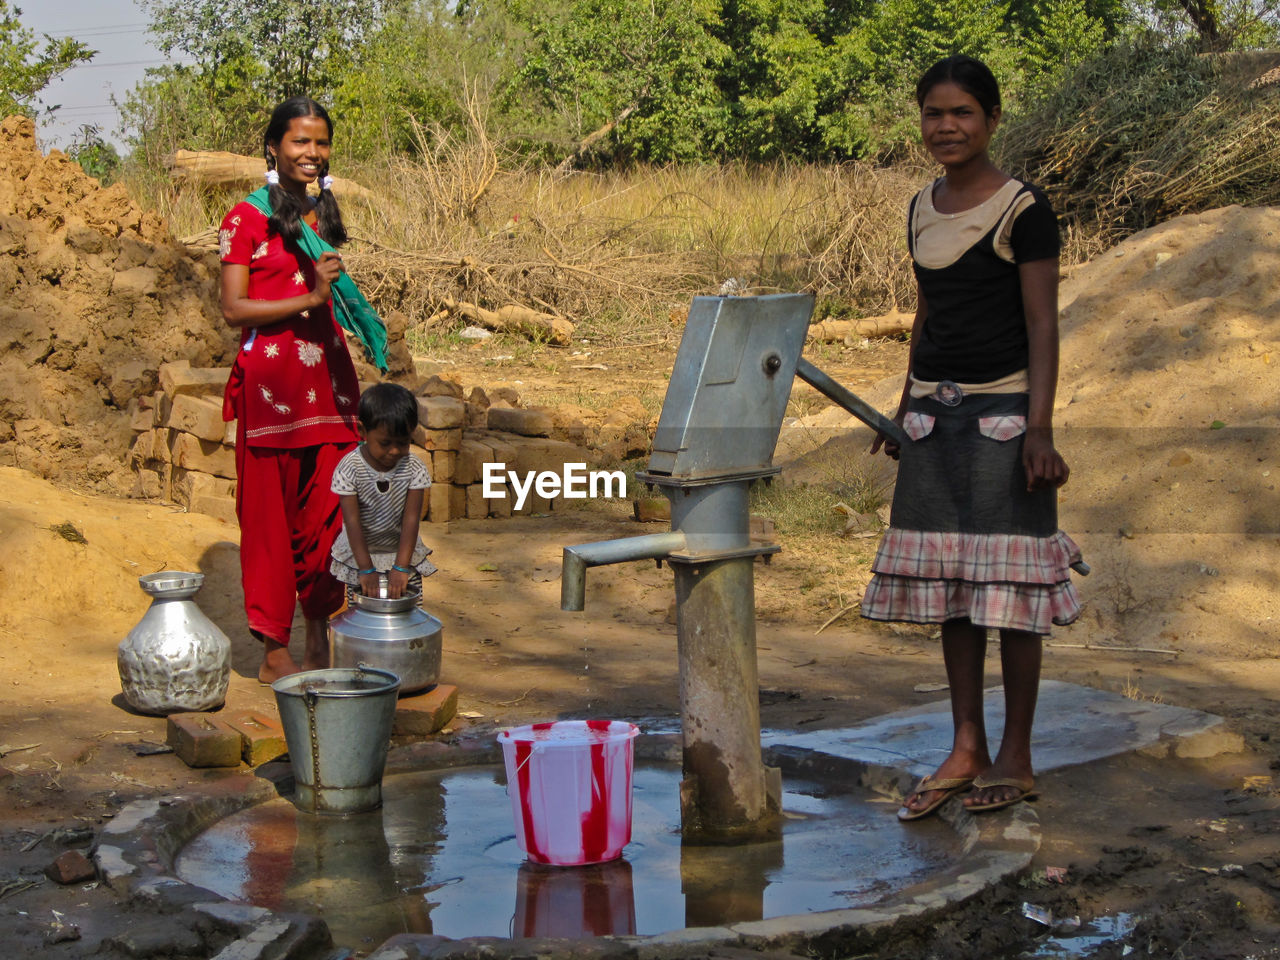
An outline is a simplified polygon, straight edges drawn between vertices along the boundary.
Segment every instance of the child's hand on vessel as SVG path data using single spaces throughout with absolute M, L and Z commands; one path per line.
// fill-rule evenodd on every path
M 1040 489 L 1061 487 L 1067 482 L 1070 472 L 1069 468 L 1059 453 L 1054 448 L 1051 435 L 1046 430 L 1035 428 L 1028 428 L 1023 446 L 1022 459 L 1027 479 L 1027 490 L 1032 491 Z
M 387 596 L 393 599 L 402 597 L 406 591 L 409 579 L 409 573 L 393 568 L 388 574 L 387 585 L 388 583 Z
M 363 595 L 371 597 L 379 597 L 381 593 L 380 575 L 376 570 L 368 573 L 360 573 L 358 576 L 360 588 Z

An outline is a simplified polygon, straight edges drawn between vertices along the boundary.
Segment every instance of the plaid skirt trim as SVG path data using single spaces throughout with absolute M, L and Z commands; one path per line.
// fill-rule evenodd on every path
M 868 586 L 861 608 L 862 617 L 875 620 L 920 623 L 942 623 L 948 620 L 967 618 L 977 626 L 1021 631 L 1041 635 L 1049 633 L 1052 625 L 1067 625 L 1079 617 L 1080 603 L 1074 587 L 1069 581 L 1050 585 L 1032 585 L 1008 583 L 973 583 L 958 581 L 923 580 L 877 574 Z
M 962 581 L 977 585 L 998 584 L 1045 586 L 1069 583 L 1069 565 L 1082 559 L 1080 548 L 1062 530 L 1049 537 L 1014 534 L 988 534 L 908 530 L 891 527 L 884 535 L 872 566 L 873 574 L 895 577 L 949 582 Z

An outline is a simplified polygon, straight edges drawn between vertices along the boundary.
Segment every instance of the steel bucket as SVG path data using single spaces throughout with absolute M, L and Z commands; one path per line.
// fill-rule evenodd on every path
M 381 782 L 394 719 L 400 680 L 393 672 L 361 666 L 357 668 L 334 668 L 302 672 L 285 677 L 272 684 L 286 738 L 296 786 L 293 801 L 297 808 L 309 813 L 342 815 L 377 809 L 381 804 Z

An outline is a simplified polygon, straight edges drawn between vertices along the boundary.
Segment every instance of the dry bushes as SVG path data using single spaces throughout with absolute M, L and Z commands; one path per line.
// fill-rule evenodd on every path
M 514 302 L 585 324 L 582 333 L 623 342 L 647 341 L 672 311 L 680 312 L 693 294 L 714 292 L 730 277 L 758 292 L 810 289 L 836 313 L 876 313 L 911 304 L 913 292 L 902 229 L 906 201 L 925 176 L 917 168 L 877 169 L 870 166 L 667 167 L 556 178 L 546 171 L 492 165 L 491 145 L 438 141 L 436 151 L 420 162 L 398 159 L 362 172 L 360 179 L 380 195 L 398 199 L 353 213 L 354 231 L 362 240 L 347 257 L 354 274 L 380 309 L 397 308 L 416 318 L 437 317 L 440 306 L 453 299 L 495 308 Z M 480 199 L 473 204 L 455 185 L 475 184 L 487 170 L 494 170 Z
M 1280 201 L 1280 156 L 1275 149 L 1280 131 L 1280 98 L 1275 87 L 1250 88 L 1249 81 L 1280 59 L 1255 58 L 1252 69 L 1238 57 L 1197 55 L 1190 46 L 1155 42 L 1118 45 L 1079 67 L 1011 124 L 1000 142 L 1000 162 L 1045 187 L 1068 226 L 1069 258 L 1082 261 L 1133 232 L 1182 214 L 1233 204 L 1266 204 Z

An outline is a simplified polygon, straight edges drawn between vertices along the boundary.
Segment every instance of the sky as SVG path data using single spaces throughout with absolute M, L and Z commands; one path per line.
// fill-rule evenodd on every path
M 98 52 L 90 62 L 73 68 L 51 84 L 42 95 L 43 104 L 62 104 L 50 121 L 42 119 L 39 132 L 42 148 L 65 147 L 83 124 L 99 124 L 104 137 L 119 146 L 119 118 L 110 100 L 113 93 L 120 100 L 143 76 L 147 67 L 162 65 L 166 60 L 149 41 L 147 14 L 132 0 L 13 0 L 21 11 L 20 22 L 39 36 L 45 34 L 56 37 L 72 36 Z

